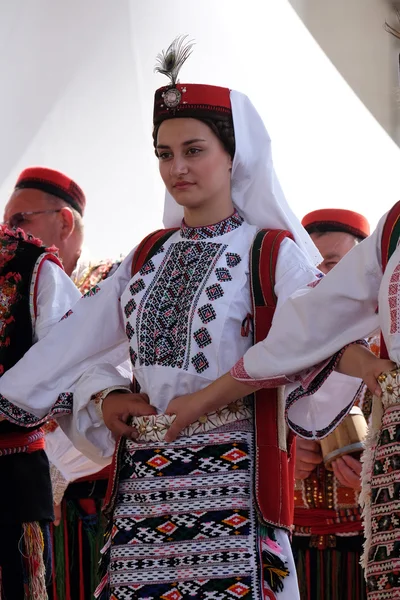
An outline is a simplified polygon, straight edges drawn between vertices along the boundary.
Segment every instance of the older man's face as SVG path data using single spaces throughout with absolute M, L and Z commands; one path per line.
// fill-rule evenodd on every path
M 46 246 L 59 245 L 59 229 L 58 224 L 59 212 L 55 205 L 51 203 L 47 195 L 43 191 L 32 189 L 21 189 L 15 191 L 10 198 L 5 208 L 3 221 L 11 227 L 18 226 L 26 232 L 41 240 Z
M 329 232 L 325 233 L 312 233 L 310 237 L 312 238 L 319 251 L 323 258 L 323 262 L 317 267 L 325 274 L 329 272 L 356 244 L 356 238 L 351 234 L 343 232 Z

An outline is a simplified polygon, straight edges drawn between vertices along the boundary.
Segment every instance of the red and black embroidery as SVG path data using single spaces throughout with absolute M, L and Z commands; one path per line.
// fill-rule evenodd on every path
M 33 340 L 32 308 L 35 277 L 37 266 L 43 255 L 43 259 L 49 258 L 57 262 L 59 262 L 54 253 L 54 248 L 48 249 L 43 246 L 40 241 L 26 234 L 21 230 L 10 230 L 4 226 L 0 226 L 0 376 L 9 369 L 13 367 L 31 347 Z M 6 415 L 9 422 L 1 422 L 0 427 L 0 433 L 15 431 L 15 427 L 9 423 L 25 424 L 25 419 L 29 420 L 29 415 L 22 413 L 4 398 L 0 396 L 0 407 L 2 414 Z
M 228 218 L 223 220 L 219 223 L 207 226 L 197 227 L 190 227 L 183 221 L 181 228 L 181 237 L 191 240 L 201 240 L 208 239 L 224 235 L 240 227 L 244 222 L 242 217 L 236 212 Z

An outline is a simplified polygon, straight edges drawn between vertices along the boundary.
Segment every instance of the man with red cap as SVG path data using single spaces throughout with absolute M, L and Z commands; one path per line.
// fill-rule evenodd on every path
M 349 454 L 333 462 L 333 472 L 324 468 L 320 443 L 298 437 L 297 442 L 293 547 L 302 600 L 318 600 L 328 593 L 331 600 L 360 600 L 366 597 L 364 577 L 359 563 L 364 539 L 358 498 L 361 487 L 361 462 Z M 364 216 L 349 210 L 339 209 L 322 209 L 311 212 L 303 218 L 302 223 L 322 255 L 323 261 L 318 267 L 326 274 L 359 242 L 370 235 L 369 223 Z M 316 395 L 341 393 L 352 378 L 334 372 Z M 367 391 L 359 404 L 367 420 L 371 410 L 371 399 Z
M 12 194 L 5 208 L 4 221 L 10 228 L 19 227 L 37 238 L 41 239 L 45 245 L 49 246 L 53 245 L 57 247 L 66 273 L 70 276 L 75 268 L 80 255 L 83 241 L 83 217 L 86 201 L 83 191 L 76 183 L 62 173 L 51 169 L 40 167 L 31 167 L 24 170 L 19 176 Z
M 54 556 L 59 581 L 54 580 L 52 592 L 55 598 L 64 586 L 74 596 L 78 594 L 78 588 L 83 587 L 86 594 L 91 595 L 96 584 L 97 558 L 92 555 L 97 553 L 89 550 L 94 538 L 101 539 L 100 504 L 106 488 L 105 474 L 101 471 L 101 467 L 88 459 L 75 449 L 56 422 L 46 423 L 46 451 L 49 458 L 57 525 L 61 517 L 61 502 L 65 491 L 69 501 L 63 503 L 62 527 L 52 530 L 53 544 L 56 550 Z M 18 227 L 38 238 L 47 246 L 56 246 L 65 270 L 82 294 L 111 274 L 118 264 L 112 261 L 88 262 L 80 260 L 84 235 L 83 219 L 86 202 L 84 192 L 75 182 L 61 172 L 43 167 L 29 167 L 19 175 L 13 192 L 5 208 L 4 221 L 10 228 Z M 73 480 L 89 477 L 89 481 L 68 485 Z M 80 556 L 79 562 L 72 560 L 73 555 Z

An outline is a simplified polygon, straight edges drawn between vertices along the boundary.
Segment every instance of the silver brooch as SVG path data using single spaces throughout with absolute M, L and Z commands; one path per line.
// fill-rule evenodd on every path
M 176 88 L 171 88 L 162 94 L 165 105 L 169 108 L 174 108 L 180 104 L 182 96 L 181 92 Z

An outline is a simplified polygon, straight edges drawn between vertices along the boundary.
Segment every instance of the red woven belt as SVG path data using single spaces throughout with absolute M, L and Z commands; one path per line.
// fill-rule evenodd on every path
M 309 528 L 311 534 L 322 535 L 327 534 L 350 533 L 362 530 L 361 516 L 358 510 L 342 510 L 338 511 L 331 509 L 315 509 L 295 508 L 294 519 L 295 528 Z
M 22 453 L 31 453 L 36 451 L 45 449 L 45 433 L 41 428 L 33 432 L 21 433 L 13 433 L 0 435 L 0 456 Z

